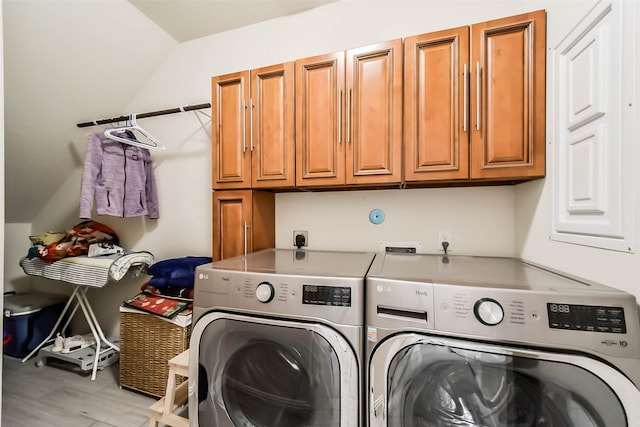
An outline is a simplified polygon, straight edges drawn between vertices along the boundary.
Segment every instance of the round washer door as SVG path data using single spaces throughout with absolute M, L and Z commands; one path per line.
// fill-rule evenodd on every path
M 356 426 L 358 418 L 358 405 L 343 397 L 359 394 L 357 360 L 352 348 L 340 334 L 326 326 L 224 313 L 210 313 L 200 319 L 194 329 L 191 344 L 191 352 L 197 353 L 197 389 L 192 391 L 194 383 L 190 383 L 190 394 L 198 397 L 190 400 L 190 418 L 197 414 L 198 425 L 262 427 L 281 426 Z
M 640 398 L 640 392 L 624 376 L 605 364 L 583 356 L 524 350 L 494 345 L 408 333 L 394 336 L 380 343 L 373 351 L 369 372 L 370 390 L 370 426 L 489 426 L 584 427 L 629 426 L 628 411 L 632 401 Z

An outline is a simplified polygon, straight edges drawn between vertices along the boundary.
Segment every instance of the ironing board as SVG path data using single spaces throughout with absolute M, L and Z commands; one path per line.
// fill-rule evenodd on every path
M 97 370 L 101 362 L 115 361 L 115 353 L 120 351 L 118 346 L 107 339 L 102 330 L 87 297 L 87 293 L 90 288 L 102 288 L 112 281 L 119 281 L 130 271 L 138 274 L 145 271 L 154 261 L 153 255 L 146 251 L 140 251 L 121 254 L 96 257 L 80 256 L 63 258 L 50 264 L 39 258 L 24 258 L 20 260 L 20 265 L 26 274 L 69 283 L 73 286 L 73 290 L 67 301 L 65 306 L 48 336 L 23 359 L 23 363 L 30 359 L 37 352 L 42 353 L 46 356 L 54 357 L 76 363 L 84 370 L 92 369 L 91 380 L 95 380 Z M 54 334 L 71 308 L 71 312 L 61 330 L 65 330 L 76 313 L 79 307 L 82 311 L 95 340 L 95 351 L 91 348 L 76 351 L 72 353 L 63 354 L 50 351 L 50 347 L 42 348 L 48 343 L 54 340 Z M 93 361 L 86 358 L 94 353 Z M 42 363 L 40 358 L 37 363 L 40 367 Z

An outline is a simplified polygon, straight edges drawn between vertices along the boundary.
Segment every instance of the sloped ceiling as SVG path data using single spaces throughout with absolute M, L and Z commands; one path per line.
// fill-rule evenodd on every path
M 135 6 L 179 42 L 186 41 L 244 26 L 278 17 L 295 13 L 329 3 L 336 0 L 180 0 L 168 1 L 146 0 L 128 0 Z
M 86 147 L 85 130 L 76 127 L 77 123 L 121 114 L 136 92 L 173 49 L 181 42 L 315 7 L 331 1 L 309 0 L 274 1 L 270 0 L 112 0 L 98 1 L 76 0 L 3 0 L 4 86 L 5 98 L 5 220 L 9 223 L 30 223 L 74 171 L 81 168 Z

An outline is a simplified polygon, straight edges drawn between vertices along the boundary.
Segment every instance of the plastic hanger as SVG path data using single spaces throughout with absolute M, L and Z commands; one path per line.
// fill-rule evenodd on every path
M 165 146 L 148 132 L 136 123 L 136 114 L 131 114 L 129 120 L 129 124 L 122 126 L 117 126 L 105 128 L 104 135 L 115 141 L 152 150 L 165 150 Z M 143 137 L 142 141 L 136 138 L 136 133 L 136 132 Z

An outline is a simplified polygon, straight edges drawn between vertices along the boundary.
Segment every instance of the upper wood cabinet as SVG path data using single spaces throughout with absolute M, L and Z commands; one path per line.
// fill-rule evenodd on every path
M 542 10 L 534 12 L 406 38 L 339 52 L 300 59 L 283 64 L 212 78 L 213 142 L 213 189 L 243 189 L 332 188 L 457 181 L 492 182 L 534 179 L 545 176 L 546 13 Z
M 213 180 L 212 185 L 214 189 L 269 188 L 293 187 L 295 179 L 294 132 L 294 99 L 293 62 L 253 70 L 212 77 L 213 141 Z
M 345 158 L 343 120 L 344 100 L 342 95 L 344 86 L 344 52 L 341 52 L 296 60 L 295 65 L 296 103 L 296 186 L 311 185 L 343 185 L 345 181 Z
M 404 157 L 404 180 L 408 182 L 470 179 L 475 180 L 515 180 L 542 177 L 545 173 L 545 126 L 546 16 L 544 11 L 530 13 L 448 30 L 405 38 Z
M 404 180 L 409 181 L 465 179 L 469 178 L 469 127 L 468 119 L 469 105 L 468 75 L 469 53 L 469 26 L 405 38 L 404 50 L 405 71 L 404 88 Z
M 399 183 L 401 179 L 402 145 L 402 41 L 398 39 L 387 42 L 341 52 L 297 60 L 295 64 L 296 96 L 296 186 L 331 186 L 347 184 L 376 184 Z
M 534 12 L 477 24 L 471 26 L 471 119 L 473 123 L 471 151 L 471 178 L 486 179 L 533 178 L 545 176 L 545 122 L 546 58 L 546 12 L 542 10 Z

